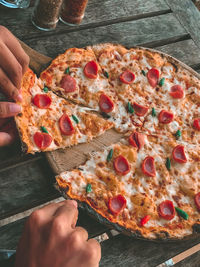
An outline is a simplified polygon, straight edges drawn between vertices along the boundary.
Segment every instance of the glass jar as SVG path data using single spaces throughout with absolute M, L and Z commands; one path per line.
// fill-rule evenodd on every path
M 36 3 L 32 16 L 32 21 L 33 25 L 37 27 L 38 29 L 48 31 L 55 29 L 58 21 L 59 19 L 59 13 L 62 2 L 62 0 L 37 0 Z
M 61 7 L 60 16 L 60 20 L 66 24 L 73 25 L 80 24 L 84 16 L 84 14 L 88 1 L 89 0 L 63 0 L 63 3 Z

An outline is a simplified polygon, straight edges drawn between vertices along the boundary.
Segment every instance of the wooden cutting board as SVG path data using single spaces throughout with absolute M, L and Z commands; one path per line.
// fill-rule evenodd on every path
M 113 143 L 119 141 L 122 136 L 123 135 L 118 133 L 112 129 L 102 135 L 96 138 L 89 143 L 77 145 L 70 148 L 62 149 L 51 152 L 45 152 L 47 159 L 55 174 L 58 174 L 64 171 L 72 169 L 82 164 L 86 161 L 88 153 L 95 151 L 101 150 Z M 52 59 L 52 58 L 46 56 L 39 53 L 28 46 L 24 43 L 20 41 L 23 48 L 30 58 L 30 67 L 36 74 L 40 74 L 41 71 L 48 66 Z

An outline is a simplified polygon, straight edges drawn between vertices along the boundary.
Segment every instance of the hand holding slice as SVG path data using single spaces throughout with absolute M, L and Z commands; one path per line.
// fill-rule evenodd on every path
M 33 99 L 32 101 L 34 105 L 38 107 L 38 108 L 45 109 L 49 108 L 51 104 L 52 101 L 50 97 L 46 94 L 36 94 Z
M 121 72 L 120 78 L 119 76 L 121 82 L 126 84 L 130 84 L 135 80 L 135 76 L 134 73 L 128 70 L 124 71 L 122 74 Z
M 158 212 L 160 216 L 161 217 L 165 219 L 166 220 L 170 220 L 174 218 L 175 214 L 175 209 L 172 201 L 168 200 L 166 200 L 161 203 L 160 204 L 158 207 Z
M 181 163 L 186 163 L 187 161 L 187 160 L 184 150 L 184 146 L 180 145 L 178 145 L 173 149 L 172 154 L 173 158 L 176 162 Z
M 90 79 L 96 79 L 97 77 L 98 70 L 98 66 L 96 62 L 95 61 L 91 61 L 87 63 L 84 68 L 84 72 L 85 76 L 89 78 Z
M 115 170 L 118 174 L 123 175 L 127 175 L 125 174 L 129 173 L 130 169 L 130 166 L 127 160 L 124 156 L 120 155 L 116 158 L 115 157 L 114 164 L 113 162 Z
M 109 209 L 113 215 L 118 215 L 126 206 L 126 200 L 122 195 L 118 195 L 114 197 L 109 199 L 108 203 L 108 207 Z
M 153 177 L 156 175 L 154 160 L 154 158 L 150 156 L 148 156 L 143 160 L 142 165 L 142 170 L 144 174 L 148 176 Z

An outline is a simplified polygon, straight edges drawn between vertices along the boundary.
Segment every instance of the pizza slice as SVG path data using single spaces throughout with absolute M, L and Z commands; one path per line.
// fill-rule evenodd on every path
M 84 49 L 72 48 L 55 58 L 47 69 L 42 72 L 40 76 L 45 86 L 59 95 L 75 103 L 92 109 L 100 113 L 105 118 L 114 123 L 114 128 L 121 132 L 125 132 L 135 128 L 129 115 L 127 108 L 119 98 L 116 93 L 116 89 L 109 83 L 107 74 L 103 72 L 97 61 L 94 53 L 91 48 Z
M 86 205 L 94 216 L 94 211 L 101 216 L 101 221 L 116 227 L 116 229 L 138 237 L 144 237 L 150 239 L 177 239 L 191 234 L 195 231 L 200 231 L 200 226 L 199 222 L 200 216 L 200 183 L 198 180 L 200 173 L 200 153 L 199 148 L 195 150 L 195 146 L 175 141 L 166 137 L 161 138 L 158 136 L 148 136 L 140 132 L 133 131 L 127 138 L 116 144 L 111 145 L 102 151 L 92 154 L 86 163 L 78 168 L 71 171 L 67 171 L 62 173 L 56 177 L 58 187 L 65 196 L 79 201 L 81 205 Z
M 106 72 L 109 78 L 109 82 L 116 90 L 118 96 L 122 101 L 124 106 L 127 106 L 132 123 L 137 127 L 141 127 L 149 133 L 153 134 L 168 135 L 172 138 L 178 138 L 196 144 L 200 144 L 200 82 L 193 70 L 169 56 L 156 51 L 144 48 L 135 48 L 128 50 L 120 45 L 106 44 L 92 46 L 92 48 L 104 72 Z
M 113 127 L 113 123 L 106 120 L 94 114 L 90 113 L 85 109 L 71 103 L 64 99 L 59 97 L 51 91 L 49 91 L 47 87 L 44 87 L 42 81 L 36 77 L 36 75 L 29 69 L 24 75 L 22 83 L 22 90 L 23 102 L 21 103 L 22 110 L 21 114 L 17 115 L 15 119 L 21 138 L 27 152 L 29 153 L 33 153 L 41 151 L 51 151 L 59 148 L 63 148 L 75 145 L 79 143 L 88 142 L 93 138 L 102 134 L 107 130 Z

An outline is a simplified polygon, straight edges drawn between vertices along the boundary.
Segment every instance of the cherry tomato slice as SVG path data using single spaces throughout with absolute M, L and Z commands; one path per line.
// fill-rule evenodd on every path
M 60 83 L 61 89 L 62 87 L 65 91 L 65 93 L 70 93 L 76 91 L 76 81 L 73 77 L 68 74 L 64 75 Z
M 70 136 L 71 135 L 75 132 L 75 130 L 71 121 L 68 115 L 64 114 L 60 117 L 59 121 L 59 125 L 61 133 L 64 135 Z
M 163 110 L 159 113 L 158 118 L 159 122 L 164 124 L 168 124 L 173 121 L 174 116 L 173 113 Z
M 179 85 L 175 85 L 173 86 L 172 86 L 169 93 L 172 97 L 176 99 L 180 99 L 183 98 L 184 94 L 184 92 L 181 86 Z
M 187 160 L 184 150 L 184 146 L 180 145 L 178 145 L 173 149 L 172 154 L 173 158 L 176 162 L 181 163 L 186 163 L 187 161 Z
M 99 106 L 101 110 L 102 111 L 106 113 L 107 113 L 111 112 L 114 108 L 114 104 L 110 98 L 106 95 L 105 94 L 101 94 L 100 97 L 99 102 Z
M 113 163 L 115 171 L 119 174 L 122 175 L 127 175 L 125 174 L 129 173 L 130 169 L 130 166 L 127 160 L 124 156 L 120 155 L 119 156 L 115 158 L 114 163 Z
M 39 108 L 44 109 L 50 108 L 48 107 L 50 106 L 52 101 L 50 97 L 46 94 L 36 94 L 32 100 L 33 104 Z
M 133 108 L 136 115 L 139 116 L 143 116 L 147 113 L 148 109 L 149 108 L 138 104 L 134 102 L 133 104 Z
M 151 216 L 149 215 L 147 215 L 143 217 L 140 222 L 140 225 L 143 226 L 150 220 Z
M 159 79 L 159 71 L 157 69 L 153 68 L 149 70 L 147 74 L 147 78 L 149 83 L 152 87 L 156 87 L 158 83 Z
M 97 77 L 98 70 L 98 66 L 96 62 L 95 61 L 91 61 L 87 63 L 84 68 L 84 73 L 86 77 L 92 79 L 96 79 Z
M 50 135 L 46 133 L 36 132 L 33 137 L 34 141 L 36 145 L 39 149 L 43 150 L 50 146 L 50 145 L 52 141 L 52 137 Z
M 166 220 L 170 220 L 174 218 L 175 214 L 175 209 L 172 201 L 168 200 L 167 200 L 163 201 L 163 202 L 159 204 L 158 208 L 158 212 L 160 216 L 161 217 L 165 219 Z
M 194 200 L 195 200 L 195 204 L 196 204 L 198 210 L 200 211 L 200 192 L 196 194 Z
M 200 118 L 195 118 L 197 119 L 194 119 L 193 123 L 193 127 L 197 130 L 200 131 Z
M 119 78 L 121 82 L 127 84 L 131 84 L 135 79 L 135 77 L 134 73 L 128 70 L 127 70 L 122 73 L 121 74 Z
M 133 146 L 133 147 L 137 147 L 139 151 L 142 147 L 143 147 L 145 143 L 144 139 L 144 135 L 142 133 L 134 132 L 129 136 L 129 144 Z
M 113 215 L 118 215 L 126 206 L 126 200 L 122 195 L 118 195 L 114 197 L 109 199 L 108 203 L 108 207 L 109 209 Z
M 156 175 L 154 160 L 154 158 L 150 156 L 148 156 L 143 160 L 142 165 L 142 170 L 144 174 L 148 176 L 153 177 Z

